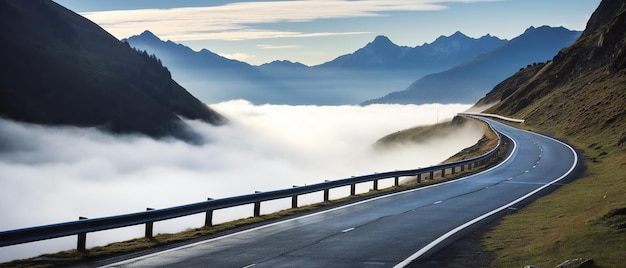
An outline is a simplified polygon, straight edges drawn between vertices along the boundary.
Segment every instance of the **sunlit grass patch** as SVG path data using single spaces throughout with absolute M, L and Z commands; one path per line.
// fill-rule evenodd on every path
M 577 147 L 584 150 L 582 158 L 587 169 L 584 176 L 575 181 L 563 186 L 552 193 L 541 198 L 515 213 L 504 217 L 502 221 L 485 235 L 483 242 L 487 249 L 497 254 L 492 267 L 522 267 L 533 264 L 542 267 L 553 267 L 568 259 L 587 258 L 593 259 L 596 267 L 621 267 L 626 260 L 626 231 L 624 227 L 626 220 L 626 181 L 623 173 L 626 168 L 626 155 L 624 149 L 608 143 L 614 140 L 610 132 L 590 136 L 586 133 L 569 137 L 569 141 Z M 562 127 L 554 127 L 555 135 L 562 136 Z

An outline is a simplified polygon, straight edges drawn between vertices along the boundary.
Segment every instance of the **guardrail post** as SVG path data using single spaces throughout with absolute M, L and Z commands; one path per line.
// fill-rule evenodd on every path
M 456 167 L 452 167 L 451 172 L 451 174 L 455 174 L 456 173 L 455 170 Z
M 86 234 L 88 233 L 78 233 L 77 247 L 77 251 L 81 252 L 85 252 L 86 250 Z M 87 217 L 79 217 L 79 220 L 83 220 L 88 219 Z
M 148 238 L 152 238 L 153 236 L 153 222 L 146 222 L 145 231 L 145 237 Z M 146 211 L 150 211 L 155 209 L 154 208 L 146 208 Z
M 254 209 L 253 213 L 254 217 L 259 217 L 260 215 L 260 208 L 261 202 L 259 201 L 260 202 L 255 202 L 254 205 Z M 255 191 L 255 193 L 261 193 L 261 191 Z
M 399 178 L 400 177 L 396 176 L 394 178 L 394 186 L 397 187 L 399 186 Z
M 351 184 L 350 187 L 350 195 L 352 196 L 356 195 L 356 186 L 355 184 Z
M 418 184 L 421 183 L 422 178 L 422 174 L 420 173 L 418 174 L 417 175 L 417 182 Z
M 324 202 L 330 201 L 329 200 L 329 193 L 330 189 L 325 189 L 324 192 L 324 196 L 323 198 Z M 330 180 L 325 180 L 325 182 L 327 182 Z
M 434 171 L 430 171 L 430 177 L 429 177 L 432 181 L 434 178 Z
M 460 171 L 463 172 L 465 168 L 465 165 L 464 164 L 460 166 Z
M 441 174 L 442 177 L 445 177 L 446 172 L 445 174 L 445 169 L 446 168 L 442 169 Z
M 213 226 L 212 222 L 213 214 L 213 210 L 207 210 L 205 214 L 205 222 L 204 226 L 207 227 L 211 227 Z M 213 198 L 207 198 L 207 201 L 213 200 Z
M 292 208 L 297 208 L 298 206 L 298 197 L 299 196 L 295 195 L 293 196 L 292 197 Z M 295 188 L 299 186 L 293 185 L 293 188 Z
M 378 180 L 373 180 L 373 189 L 374 191 L 378 191 Z

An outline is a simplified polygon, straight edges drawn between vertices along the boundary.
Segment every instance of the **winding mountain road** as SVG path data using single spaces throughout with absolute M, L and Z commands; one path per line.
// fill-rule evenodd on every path
M 469 230 L 485 222 L 483 220 L 513 207 L 550 186 L 560 184 L 576 167 L 578 159 L 574 150 L 565 144 L 550 138 L 511 127 L 488 119 L 482 118 L 513 141 L 512 153 L 499 165 L 483 172 L 461 179 L 428 187 L 388 195 L 313 214 L 283 221 L 228 235 L 112 264 L 106 267 L 361 267 L 402 267 L 415 260 L 423 258 L 457 239 Z

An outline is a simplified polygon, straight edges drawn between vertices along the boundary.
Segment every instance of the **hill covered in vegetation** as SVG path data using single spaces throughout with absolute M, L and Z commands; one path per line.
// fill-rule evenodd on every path
M 476 105 L 495 104 L 485 112 L 525 119 L 526 127 L 536 131 L 553 133 L 557 136 L 565 138 L 582 151 L 587 171 L 580 179 L 535 202 L 517 213 L 508 216 L 495 228 L 486 235 L 484 240 L 489 250 L 497 253 L 493 267 L 522 267 L 530 264 L 542 267 L 552 267 L 566 260 L 579 258 L 593 259 L 594 267 L 619 267 L 623 265 L 626 242 L 626 177 L 624 173 L 626 167 L 626 49 L 626 0 L 603 0 L 590 19 L 581 37 L 571 46 L 562 50 L 550 62 L 528 66 L 498 85 Z
M 225 119 L 202 103 L 171 79 L 170 73 L 156 57 L 140 52 L 121 42 L 97 25 L 51 1 L 38 0 L 20 1 L 0 0 L 0 14 L 2 43 L 0 51 L 3 67 L 0 73 L 0 116 L 11 120 L 48 125 L 69 125 L 85 127 L 97 127 L 116 133 L 140 133 L 155 137 L 174 136 L 186 139 L 192 137 L 180 117 L 202 120 L 212 124 L 222 124 Z

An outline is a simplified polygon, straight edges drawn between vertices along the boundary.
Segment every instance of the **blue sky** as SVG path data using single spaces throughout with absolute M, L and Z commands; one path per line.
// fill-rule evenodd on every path
M 509 40 L 531 26 L 561 26 L 574 30 L 583 30 L 588 19 L 601 0 L 365 0 L 267 0 L 261 1 L 225 0 L 54 0 L 60 4 L 92 20 L 120 39 L 139 34 L 145 30 L 150 30 L 162 39 L 184 44 L 196 50 L 204 48 L 224 56 L 257 65 L 275 60 L 297 61 L 309 65 L 316 65 L 354 51 L 374 39 L 378 35 L 387 35 L 395 44 L 413 47 L 431 42 L 441 35 L 451 35 L 458 30 L 475 39 L 488 33 Z

